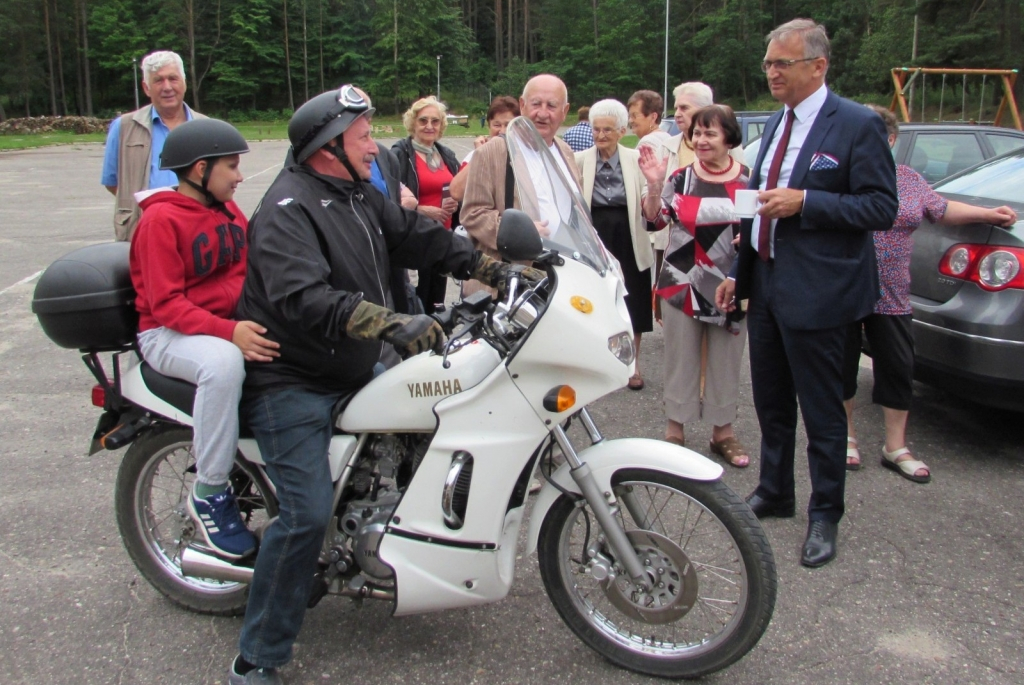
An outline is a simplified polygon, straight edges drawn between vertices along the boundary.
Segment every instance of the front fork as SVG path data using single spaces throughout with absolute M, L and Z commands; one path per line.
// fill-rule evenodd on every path
M 602 493 L 588 465 L 580 460 L 569 438 L 561 426 L 555 426 L 552 433 L 570 467 L 570 474 L 594 513 L 596 519 L 604 532 L 612 551 L 635 583 L 646 591 L 650 589 L 643 565 L 638 557 L 623 528 L 615 518 L 613 507 L 613 496 L 611 492 Z M 578 414 L 587 432 L 592 443 L 597 444 L 603 439 L 587 409 L 583 407 Z M 627 509 L 641 527 L 641 519 L 637 519 L 637 513 L 627 500 Z

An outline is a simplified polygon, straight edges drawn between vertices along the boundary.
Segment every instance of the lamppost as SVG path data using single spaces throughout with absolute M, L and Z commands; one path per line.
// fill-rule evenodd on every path
M 668 70 L 669 48 L 669 0 L 665 1 L 665 39 L 664 62 L 664 99 L 663 104 L 665 109 L 669 109 L 668 90 Z
M 440 87 L 440 65 L 441 55 L 437 55 L 436 60 L 437 58 L 437 99 L 439 102 L 441 98 Z
M 133 57 L 132 62 L 133 67 L 132 70 L 132 80 L 134 85 L 134 89 L 135 109 L 138 110 L 139 108 L 139 97 L 138 86 L 139 80 L 137 70 L 137 58 Z

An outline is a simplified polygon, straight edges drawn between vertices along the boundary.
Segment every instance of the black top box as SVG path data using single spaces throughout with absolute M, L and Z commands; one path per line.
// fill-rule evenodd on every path
M 42 275 L 35 289 L 32 306 L 43 330 L 51 340 L 61 347 L 86 351 L 100 351 L 117 350 L 135 344 L 138 324 L 138 314 L 134 306 L 135 294 L 130 275 L 129 258 L 130 244 L 125 241 L 92 245 L 75 250 L 52 263 Z

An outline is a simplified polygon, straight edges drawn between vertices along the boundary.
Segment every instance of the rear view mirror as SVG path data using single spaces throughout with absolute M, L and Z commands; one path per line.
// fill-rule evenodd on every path
M 500 223 L 497 236 L 497 248 L 502 257 L 511 261 L 531 261 L 537 258 L 544 250 L 540 236 L 534 221 L 524 212 L 513 209 L 506 209 L 503 214 Z

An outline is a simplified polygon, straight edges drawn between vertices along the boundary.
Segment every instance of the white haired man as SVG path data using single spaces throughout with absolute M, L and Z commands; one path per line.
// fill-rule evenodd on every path
M 167 134 L 181 123 L 204 116 L 192 111 L 184 102 L 186 83 L 183 62 L 179 55 L 170 51 L 156 51 L 144 57 L 141 64 L 143 91 L 152 100 L 150 104 L 113 120 L 107 136 L 101 182 L 116 199 L 114 219 L 115 239 L 121 241 L 129 241 L 142 214 L 134 195 L 140 190 L 178 185 L 174 171 L 161 170 L 160 157 Z
M 499 256 L 496 243 L 498 225 L 502 214 L 509 207 L 521 209 L 518 192 L 509 173 L 511 169 L 506 141 L 503 136 L 496 136 L 473 153 L 473 172 L 468 179 L 460 217 L 475 245 L 490 256 Z M 565 176 L 581 188 L 581 180 L 572 149 L 556 135 L 569 109 L 566 87 L 560 78 L 550 74 L 541 74 L 529 79 L 519 100 L 522 115 L 531 120 Z M 552 202 L 551 191 L 539 183 L 537 190 L 541 214 Z M 479 288 L 478 284 L 467 284 L 464 295 Z

